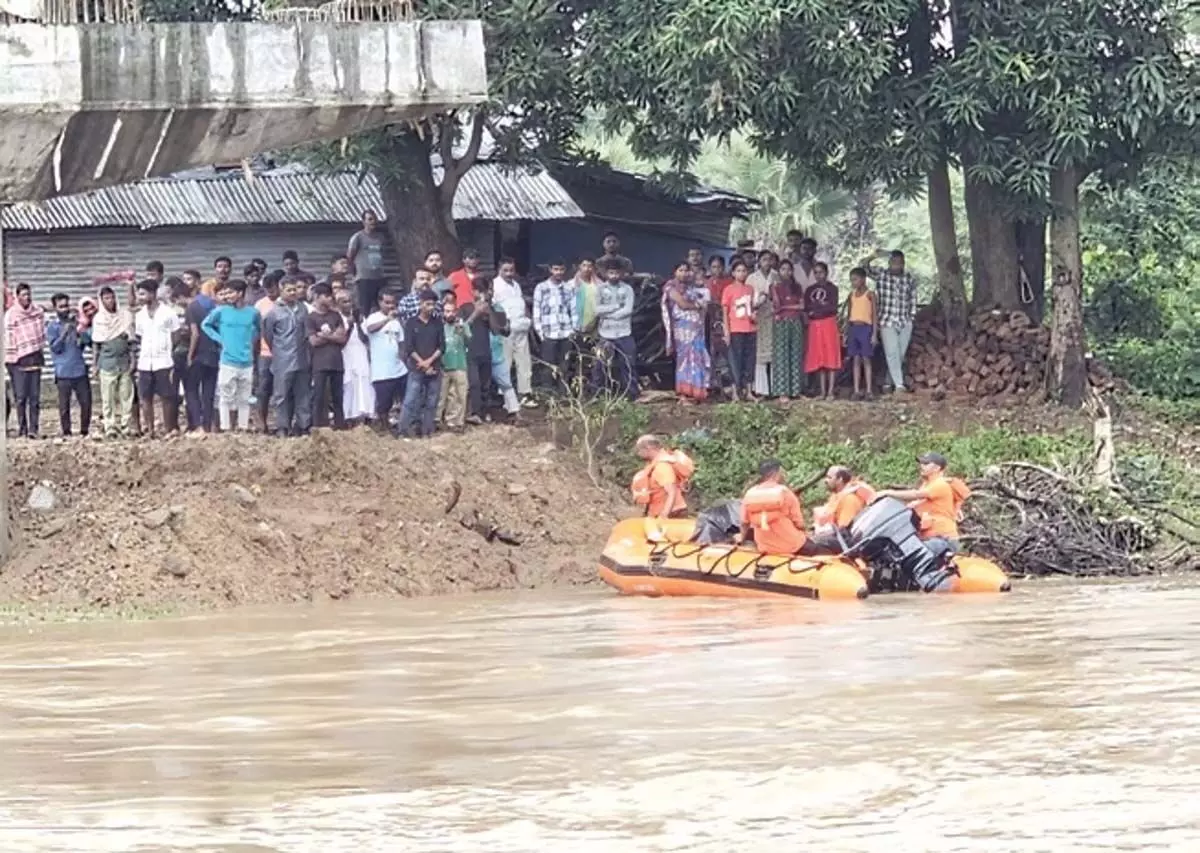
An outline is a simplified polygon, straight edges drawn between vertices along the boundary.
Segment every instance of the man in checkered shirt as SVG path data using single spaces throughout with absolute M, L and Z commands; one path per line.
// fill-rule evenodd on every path
M 566 280 L 566 261 L 555 259 L 549 265 L 549 278 L 536 285 L 533 296 L 532 321 L 534 331 L 541 340 L 540 356 L 542 361 L 551 368 L 550 387 L 557 391 L 565 390 L 568 385 L 565 373 L 568 353 L 578 325 L 575 283 Z
M 867 270 L 868 277 L 875 279 L 879 330 L 892 387 L 896 391 L 906 390 L 903 370 L 905 357 L 910 343 L 916 311 L 916 282 L 912 275 L 906 272 L 904 253 L 898 249 L 890 252 L 878 251 L 860 264 Z M 887 268 L 881 268 L 874 262 L 884 257 L 888 258 Z
M 424 291 L 432 287 L 434 280 L 432 272 L 422 266 L 416 269 L 410 291 L 398 300 L 397 309 L 400 321 L 404 323 L 418 315 L 420 303 L 419 295 Z

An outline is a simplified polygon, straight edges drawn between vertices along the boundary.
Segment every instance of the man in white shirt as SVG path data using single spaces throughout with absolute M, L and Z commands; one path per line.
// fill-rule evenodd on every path
M 389 429 L 392 410 L 396 404 L 403 401 L 408 370 L 401 356 L 401 345 L 403 341 L 403 326 L 399 319 L 396 296 L 388 291 L 382 291 L 378 300 L 379 310 L 367 317 L 364 326 L 369 341 L 371 380 L 375 392 L 376 412 L 375 428 L 380 432 L 385 432 Z
M 154 400 L 156 396 L 161 399 L 163 423 L 166 434 L 171 435 L 177 433 L 178 405 L 176 391 L 177 383 L 171 373 L 174 367 L 173 347 L 182 334 L 183 320 L 170 305 L 158 301 L 158 284 L 148 278 L 137 285 L 137 300 L 140 307 L 135 316 L 135 334 L 140 343 L 136 367 L 143 433 L 151 438 L 154 434 Z
M 515 261 L 511 258 L 503 258 L 498 265 L 498 274 L 493 283 L 493 303 L 507 316 L 510 326 L 510 334 L 503 339 L 505 365 L 511 375 L 514 362 L 516 367 L 515 385 L 523 407 L 530 408 L 534 406 L 531 395 L 532 387 L 532 363 L 529 336 L 532 323 L 521 287 L 515 276 Z

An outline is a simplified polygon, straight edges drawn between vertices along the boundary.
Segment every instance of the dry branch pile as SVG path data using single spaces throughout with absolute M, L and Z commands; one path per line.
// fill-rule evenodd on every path
M 1151 507 L 1145 512 L 1115 491 L 1093 487 L 1090 475 L 1055 471 L 1026 463 L 1008 463 L 990 468 L 985 477 L 971 484 L 973 492 L 962 528 L 964 545 L 972 551 L 996 560 L 1014 575 L 1130 576 L 1197 567 L 1200 557 L 1184 544 L 1171 549 L 1159 548 L 1159 534 Z
M 918 311 L 907 361 L 907 367 L 915 387 L 967 394 L 976 398 L 1009 398 L 1040 402 L 1044 399 L 1044 378 L 1050 343 L 1050 331 L 1046 326 L 1035 325 L 1025 313 L 988 310 L 971 314 L 965 336 L 953 346 L 948 345 L 944 318 L 938 306 L 927 306 Z M 1093 360 L 1088 363 L 1092 387 L 1101 392 L 1112 391 L 1117 382 L 1102 363 Z

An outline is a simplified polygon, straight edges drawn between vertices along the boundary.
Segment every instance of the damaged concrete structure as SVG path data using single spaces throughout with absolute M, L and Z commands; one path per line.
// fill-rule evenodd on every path
M 411 21 L 347 23 L 295 21 L 282 23 L 163 24 L 71 24 L 0 23 L 0 204 L 80 192 L 88 189 L 177 172 L 194 166 L 237 161 L 265 150 L 281 150 L 307 141 L 337 138 L 387 124 L 484 101 L 487 91 L 483 35 L 479 21 Z M 2 12 L 16 0 L 0 0 Z

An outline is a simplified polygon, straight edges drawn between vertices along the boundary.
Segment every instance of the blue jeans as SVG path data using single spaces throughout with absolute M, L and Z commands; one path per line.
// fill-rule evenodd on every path
M 398 433 L 403 436 L 412 436 L 416 427 L 417 435 L 427 437 L 433 435 L 442 379 L 442 373 L 427 374 L 417 371 L 411 371 L 408 376 Z
M 899 390 L 904 387 L 903 365 L 911 338 L 913 325 L 909 323 L 899 327 L 881 326 L 879 330 L 891 383 L 895 390 Z

